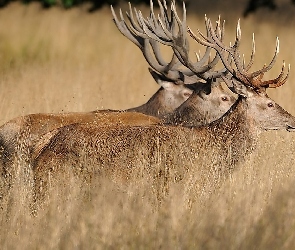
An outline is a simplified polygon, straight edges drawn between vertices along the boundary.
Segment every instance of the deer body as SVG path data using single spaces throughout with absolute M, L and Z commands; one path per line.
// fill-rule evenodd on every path
M 142 126 L 118 126 L 106 128 L 91 124 L 74 124 L 52 131 L 46 139 L 38 142 L 34 154 L 33 167 L 36 183 L 36 190 L 46 190 L 48 175 L 54 176 L 70 169 L 76 174 L 81 174 L 81 170 L 89 175 L 106 175 L 115 180 L 124 181 L 136 178 L 136 174 L 145 175 L 152 178 L 158 182 L 159 177 L 166 181 L 175 179 L 177 174 L 184 175 L 186 171 L 199 165 L 207 166 L 209 172 L 214 172 L 213 178 L 225 177 L 254 150 L 259 133 L 264 130 L 275 129 L 286 129 L 292 132 L 295 128 L 295 118 L 275 103 L 263 93 L 258 94 L 249 90 L 249 98 L 240 97 L 227 113 L 222 117 L 208 126 L 199 127 L 167 126 L 160 125 Z M 274 106 L 268 104 L 273 102 Z
M 36 182 L 36 191 L 47 189 L 49 175 L 53 177 L 70 169 L 76 174 L 87 173 L 87 175 L 96 175 L 107 176 L 117 181 L 126 181 L 136 177 L 138 173 L 154 178 L 158 182 L 157 178 L 164 178 L 163 180 L 173 179 L 175 174 L 183 175 L 189 168 L 199 164 L 214 169 L 216 176 L 226 175 L 231 172 L 234 167 L 251 152 L 255 144 L 258 128 L 252 124 L 252 119 L 249 115 L 247 105 L 244 100 L 239 100 L 227 114 L 212 125 L 199 128 L 188 128 L 180 126 L 165 126 L 161 125 L 143 126 L 131 126 L 99 127 L 94 124 L 74 124 L 60 128 L 53 132 L 44 140 L 39 141 L 35 149 L 33 164 L 33 170 Z
M 99 172 L 103 169 L 107 171 L 112 171 L 112 169 L 121 168 L 127 171 L 134 169 L 141 160 L 149 161 L 148 168 L 153 169 L 158 160 L 163 158 L 163 164 L 168 163 L 175 166 L 172 161 L 167 159 L 170 157 L 177 161 L 179 157 L 183 159 L 182 154 L 190 152 L 192 148 L 196 149 L 193 154 L 194 158 L 198 155 L 203 152 L 207 155 L 209 149 L 226 150 L 226 155 L 215 152 L 218 156 L 223 156 L 234 161 L 235 158 L 227 155 L 229 145 L 236 149 L 230 152 L 235 152 L 239 149 L 244 149 L 241 144 L 253 145 L 253 141 L 245 138 L 252 138 L 252 133 L 257 134 L 255 128 L 250 133 L 249 124 L 249 119 L 245 120 L 247 113 L 244 106 L 243 101 L 238 101 L 227 114 L 211 125 L 198 128 L 192 127 L 155 125 L 147 126 L 112 126 L 108 128 L 94 124 L 74 124 L 60 128 L 50 132 L 51 136 L 46 136 L 45 140 L 40 140 L 35 148 L 33 164 L 36 173 L 50 170 L 54 166 L 55 170 L 59 169 L 62 171 L 64 165 L 69 165 L 75 168 L 75 163 L 79 162 L 86 167 L 89 165 L 99 167 L 93 171 Z M 244 152 L 241 154 L 234 153 L 234 155 L 244 156 Z M 186 163 L 190 162 L 192 158 L 188 157 Z M 156 160 L 158 152 L 161 156 Z

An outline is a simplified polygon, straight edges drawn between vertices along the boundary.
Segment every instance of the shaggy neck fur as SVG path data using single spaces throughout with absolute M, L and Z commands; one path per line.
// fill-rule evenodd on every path
M 251 117 L 249 115 L 247 105 L 247 101 L 244 97 L 239 97 L 235 104 L 231 108 L 228 112 L 219 119 L 206 127 L 202 127 L 201 130 L 205 130 L 208 134 L 208 138 L 210 138 L 209 144 L 213 147 L 217 146 L 223 151 L 222 155 L 229 164 L 234 167 L 238 163 L 246 158 L 255 148 L 260 130 L 252 121 Z

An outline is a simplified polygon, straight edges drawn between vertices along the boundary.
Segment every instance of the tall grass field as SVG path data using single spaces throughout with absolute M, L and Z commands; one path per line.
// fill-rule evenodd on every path
M 206 169 L 210 167 L 194 158 L 184 180 L 169 183 L 169 191 L 160 201 L 156 194 L 157 185 L 152 185 L 146 178 L 139 178 L 129 183 L 116 183 L 109 179 L 93 177 L 91 185 L 71 175 L 65 181 L 57 184 L 50 191 L 50 196 L 37 211 L 33 211 L 31 200 L 32 194 L 30 170 L 21 160 L 16 162 L 14 167 L 18 170 L 12 189 L 4 195 L 5 183 L 0 183 L 1 204 L 0 211 L 0 249 L 295 249 L 295 134 L 284 131 L 270 131 L 261 133 L 257 148 L 245 162 L 237 167 L 230 176 L 217 182 L 207 178 Z M 0 125 L 15 117 L 32 113 L 85 112 L 97 109 L 124 109 L 144 104 L 159 87 L 148 73 L 148 66 L 139 49 L 119 32 L 113 22 L 109 6 L 91 14 L 87 12 L 87 6 L 65 10 L 57 7 L 45 10 L 36 4 L 25 5 L 14 3 L 0 10 Z M 295 115 L 295 66 L 295 54 L 293 50 L 295 39 L 295 7 L 287 1 L 281 1 L 276 12 L 262 9 L 245 19 L 241 18 L 242 40 L 241 49 L 248 61 L 251 53 L 252 32 L 255 32 L 256 54 L 253 70 L 258 69 L 271 61 L 275 50 L 276 36 L 280 38 L 280 52 L 274 68 L 265 75 L 266 79 L 275 78 L 280 72 L 283 60 L 292 66 L 290 76 L 286 84 L 278 89 L 268 90 L 268 94 L 286 110 Z M 216 21 L 219 15 L 226 20 L 225 37 L 226 42 L 234 41 L 236 24 L 247 1 L 190 1 L 187 24 L 195 31 L 199 29 L 204 32 L 204 14 Z M 190 40 L 191 54 L 204 48 Z M 140 4 L 137 8 L 148 14 L 148 7 Z M 171 55 L 169 49 L 163 48 L 167 61 Z M 120 6 L 125 10 L 127 5 Z

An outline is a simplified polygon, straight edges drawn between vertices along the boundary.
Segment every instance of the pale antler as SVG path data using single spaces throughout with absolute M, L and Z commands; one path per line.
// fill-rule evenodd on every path
M 289 74 L 290 68 L 289 64 L 287 75 L 283 78 L 284 74 L 285 63 L 283 63 L 282 69 L 280 74 L 277 78 L 270 80 L 264 81 L 262 80 L 264 73 L 270 70 L 273 66 L 276 60 L 277 56 L 279 52 L 279 42 L 278 37 L 276 41 L 276 46 L 275 53 L 271 61 L 268 66 L 264 65 L 263 69 L 250 73 L 248 72 L 253 64 L 254 60 L 255 52 L 255 44 L 254 35 L 253 35 L 251 56 L 248 65 L 245 65 L 241 58 L 239 49 L 241 38 L 241 34 L 240 21 L 238 21 L 236 32 L 236 38 L 235 42 L 233 46 L 225 46 L 214 30 L 211 21 L 205 15 L 205 23 L 207 32 L 207 36 L 203 35 L 198 29 L 198 32 L 201 38 L 194 34 L 190 28 L 187 29 L 192 38 L 199 43 L 205 46 L 210 47 L 215 49 L 219 55 L 224 65 L 234 78 L 236 78 L 238 81 L 246 86 L 253 88 L 274 88 L 278 87 L 282 85 L 287 81 Z M 227 53 L 232 57 L 235 67 L 234 69 L 231 64 L 228 63 L 228 59 L 224 58 Z M 229 79 L 224 79 L 225 81 Z
M 215 78 L 219 76 L 227 70 L 223 69 L 220 71 L 213 72 L 212 70 L 216 65 L 218 63 L 219 57 L 217 53 L 213 60 L 210 62 L 210 55 L 211 47 L 207 46 L 204 56 L 200 59 L 198 54 L 196 54 L 198 60 L 194 63 L 190 60 L 189 55 L 189 45 L 186 34 L 187 33 L 186 18 L 186 10 L 184 2 L 183 5 L 183 10 L 182 21 L 179 17 L 176 11 L 175 5 L 175 1 L 171 1 L 171 10 L 169 15 L 166 2 L 165 0 L 162 1 L 158 0 L 158 3 L 160 7 L 160 14 L 158 15 L 158 19 L 156 19 L 153 9 L 153 3 L 151 0 L 151 11 L 150 18 L 144 19 L 139 12 L 139 18 L 142 25 L 143 30 L 148 37 L 161 43 L 165 45 L 171 46 L 175 54 L 178 58 L 180 62 L 201 78 L 205 80 Z M 218 34 L 218 36 L 222 41 L 223 31 L 220 26 L 220 22 L 217 22 L 216 31 Z M 177 25 L 177 28 L 174 27 Z
M 149 64 L 151 68 L 163 75 L 169 79 L 177 83 L 179 80 L 184 82 L 185 77 L 192 78 L 196 81 L 200 79 L 189 69 L 184 67 L 179 61 L 174 52 L 171 59 L 168 63 L 165 61 L 160 53 L 159 42 L 147 36 L 144 30 L 141 16 L 142 16 L 141 12 L 134 9 L 134 11 L 136 18 L 136 22 L 133 13 L 130 2 L 129 4 L 129 12 L 126 13 L 129 20 L 130 25 L 128 26 L 123 16 L 121 9 L 120 10 L 120 21 L 118 18 L 112 6 L 111 5 L 111 10 L 113 15 L 114 21 L 121 33 L 139 47 L 143 54 L 146 60 Z M 154 55 L 154 57 L 151 52 L 151 48 Z M 188 82 L 192 82 L 192 80 L 188 80 Z
M 133 12 L 129 3 L 129 12 L 126 13 L 130 23 L 129 27 L 126 23 L 120 10 L 120 16 L 121 20 L 119 21 L 112 7 L 112 11 L 115 22 L 121 33 L 135 43 L 141 50 L 147 61 L 153 69 L 171 79 L 175 79 L 179 78 L 183 80 L 184 76 L 194 78 L 208 80 L 219 76 L 227 70 L 225 68 L 219 71 L 214 72 L 213 69 L 219 60 L 219 56 L 217 53 L 212 61 L 210 61 L 210 47 L 206 48 L 205 53 L 202 58 L 196 53 L 197 61 L 193 63 L 189 58 L 188 54 L 189 50 L 189 45 L 186 34 L 187 30 L 186 21 L 186 13 L 185 4 L 183 7 L 183 20 L 181 21 L 177 14 L 175 7 L 175 1 L 172 1 L 170 14 L 168 14 L 166 0 L 158 1 L 160 8 L 160 14 L 157 19 L 153 9 L 153 2 L 150 0 L 150 16 L 145 19 L 140 11 L 135 10 Z M 174 53 L 170 62 L 166 63 L 163 59 L 160 53 L 159 46 L 160 43 L 171 47 Z M 218 23 L 216 27 L 217 32 L 222 41 L 222 32 L 220 28 L 220 23 Z M 154 54 L 154 58 L 151 54 L 149 46 L 151 47 Z

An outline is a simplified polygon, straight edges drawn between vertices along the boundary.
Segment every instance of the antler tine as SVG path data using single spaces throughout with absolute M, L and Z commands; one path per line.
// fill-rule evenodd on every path
M 249 86 L 251 86 L 251 77 L 248 73 L 248 72 L 254 61 L 251 62 L 251 59 L 250 60 L 250 65 L 249 63 L 245 69 L 245 63 L 243 63 L 241 57 L 239 49 L 241 38 L 241 34 L 240 19 L 238 19 L 238 21 L 236 29 L 236 39 L 234 45 L 228 49 L 228 51 L 232 56 L 235 63 L 236 68 L 235 77 L 236 77 L 241 80 L 242 80 L 243 83 Z M 253 60 L 255 59 L 253 57 L 252 60 Z
M 161 14 L 157 17 L 162 30 L 165 35 L 163 35 L 156 30 L 153 34 L 149 34 L 152 32 L 146 32 L 146 34 L 151 36 L 156 35 L 163 44 L 169 45 L 173 48 L 174 52 L 180 61 L 193 72 L 197 75 L 206 80 L 212 77 L 213 74 L 217 76 L 220 71 L 213 72 L 211 71 L 219 61 L 219 56 L 217 53 L 212 61 L 208 61 L 211 49 L 211 47 L 207 47 L 205 53 L 201 59 L 197 54 L 197 62 L 193 63 L 189 58 L 189 45 L 186 34 L 187 30 L 186 21 L 186 10 L 185 3 L 183 3 L 183 8 L 182 21 L 178 15 L 176 9 L 175 1 L 172 1 L 171 5 L 171 9 L 170 16 L 171 18 L 168 22 L 168 13 L 167 6 L 165 7 L 160 3 L 162 2 L 158 0 L 160 7 Z M 220 28 L 220 19 L 216 26 L 216 31 L 218 34 L 218 36 L 222 41 L 224 33 L 224 25 Z M 174 24 L 178 26 L 177 32 L 174 28 Z M 224 69 L 221 70 L 224 72 Z
M 167 9 L 167 5 L 166 0 L 163 0 L 164 8 Z M 158 0 L 159 3 L 162 3 L 160 2 L 162 1 Z M 174 1 L 175 3 L 175 0 L 171 0 Z
M 171 27 L 175 24 L 172 23 L 172 19 L 170 20 L 169 21 L 169 16 L 167 10 L 167 5 L 165 0 L 163 0 L 163 5 L 160 0 L 158 0 L 158 4 L 160 9 L 160 13 L 161 17 L 158 19 L 164 20 L 166 25 L 168 25 L 172 28 L 174 27 Z
M 195 52 L 196 58 L 197 56 L 197 61 L 198 61 L 202 60 L 200 58 L 201 51 L 199 49 L 199 53 Z
M 276 88 L 282 86 L 287 80 L 289 76 L 290 70 L 290 63 L 288 66 L 288 71 L 285 77 L 283 79 L 284 74 L 285 64 L 285 62 L 283 62 L 282 68 L 280 73 L 278 77 L 272 80 L 265 81 L 261 83 L 261 87 L 272 88 Z
M 220 39 L 216 34 L 212 25 L 211 20 L 206 17 L 206 14 L 205 17 L 205 24 L 207 32 L 207 36 L 206 36 L 199 30 L 198 29 L 198 33 L 202 38 L 202 39 L 195 35 L 193 31 L 188 27 L 188 32 L 191 37 L 196 41 L 201 44 L 207 47 L 209 47 L 215 49 L 218 54 L 219 54 L 220 58 L 224 65 L 227 70 L 233 74 L 235 72 L 234 71 L 231 66 L 228 62 L 228 58 L 225 57 L 224 53 L 227 51 L 232 53 L 232 47 L 225 47 L 222 42 L 222 38 L 224 37 L 224 21 L 223 23 L 221 31 L 222 31 L 221 34 Z
M 146 26 L 147 26 L 149 30 L 148 31 L 156 32 L 158 34 L 159 32 L 163 32 L 161 34 L 161 37 L 163 37 L 167 35 L 161 30 L 160 25 L 156 18 L 156 15 L 154 14 L 153 7 L 153 2 L 154 1 L 150 0 L 150 17 L 145 20 L 141 14 L 141 21 L 143 21 Z M 162 17 L 165 22 L 167 25 L 171 25 L 171 23 L 168 16 L 167 12 L 163 12 L 160 14 L 164 15 Z M 159 0 L 158 1 L 160 8 L 164 8 L 163 7 L 160 2 Z M 155 39 L 156 37 L 152 38 Z
M 150 1 L 150 19 L 153 21 L 149 21 L 154 24 L 154 28 L 157 23 L 157 21 L 155 15 L 153 11 L 153 3 L 154 2 Z
M 236 30 L 236 39 L 234 45 L 229 47 L 225 46 L 222 41 L 218 36 L 218 32 L 214 31 L 212 24 L 210 19 L 205 16 L 205 23 L 208 35 L 208 36 L 203 35 L 201 31 L 199 29 L 198 31 L 199 35 L 204 39 L 202 39 L 198 37 L 193 33 L 191 29 L 189 29 L 189 33 L 193 39 L 197 41 L 199 43 L 206 46 L 209 46 L 215 49 L 219 55 L 226 69 L 234 75 L 238 73 L 239 77 L 244 78 L 242 79 L 247 81 L 248 82 L 246 78 L 244 76 L 244 72 L 243 63 L 241 62 L 241 58 L 239 50 L 239 47 L 241 38 L 240 19 L 238 22 Z M 232 57 L 234 61 L 237 68 L 237 72 L 234 70 L 228 62 L 228 60 L 225 56 L 225 52 L 228 52 Z M 224 22 L 223 25 L 222 30 L 223 30 L 222 34 L 224 34 Z
M 127 11 L 126 14 L 127 16 L 131 25 L 131 26 L 135 31 L 140 32 L 143 30 L 139 27 L 138 26 L 138 21 L 137 23 L 134 19 L 131 3 L 129 2 L 128 1 L 129 13 Z M 120 10 L 120 15 L 122 20 L 124 20 L 121 9 Z M 136 14 L 136 10 L 135 8 L 135 12 Z
M 167 64 L 164 60 L 160 53 L 160 51 L 158 41 L 159 43 L 158 38 L 154 31 L 158 31 L 159 29 L 158 28 L 159 26 L 155 20 L 154 15 L 155 17 L 153 10 L 153 6 L 151 3 L 151 16 L 152 17 L 147 20 L 144 19 L 141 12 L 139 11 L 135 14 L 137 14 L 138 21 L 140 24 L 144 32 L 150 40 L 150 44 L 154 53 L 155 57 L 156 58 L 158 62 L 160 62 L 163 67 L 164 65 L 163 72 L 167 73 L 168 74 L 170 70 L 174 70 L 178 67 L 179 67 L 180 63 L 174 53 L 172 57 L 171 61 Z M 193 75 L 191 71 L 183 70 L 182 69 L 182 73 L 188 76 Z M 165 45 L 170 42 L 168 40 L 165 44 Z
M 168 15 L 166 4 L 165 2 L 163 7 L 159 1 L 161 12 L 162 19 L 159 15 L 158 20 L 159 24 L 158 26 L 154 28 L 150 23 L 151 19 L 145 20 L 140 14 L 139 16 L 141 20 L 142 28 L 145 34 L 151 39 L 161 43 L 165 45 L 171 46 L 173 49 L 173 42 L 172 33 L 168 30 L 174 30 L 174 27 L 175 17 L 173 17 L 173 13 L 171 13 L 171 20 L 169 20 Z M 174 54 L 178 54 L 178 59 L 181 63 L 185 65 L 183 59 L 179 54 L 178 51 L 174 50 Z M 191 69 L 190 71 L 186 71 L 185 75 L 192 75 Z M 153 10 L 150 11 L 153 13 Z M 151 5 L 152 9 L 153 5 Z M 159 28 L 161 25 L 161 29 Z M 179 29 L 181 28 L 180 26 Z
M 211 65 L 212 67 L 213 68 L 217 63 L 219 59 L 216 55 L 215 57 L 211 62 L 211 64 L 209 59 L 211 51 L 212 48 L 210 47 L 206 47 L 206 50 L 204 56 L 203 55 L 202 59 L 198 59 L 198 61 L 196 65 L 197 68 L 199 64 L 200 65 L 204 65 L 207 59 L 208 61 L 208 65 Z M 221 38 L 223 36 L 220 29 L 220 19 L 217 23 L 216 28 L 216 33 L 217 31 L 220 35 Z M 207 30 L 207 35 L 209 35 L 208 32 Z
M 277 36 L 276 41 L 276 46 L 274 55 L 271 61 L 268 66 L 262 68 L 262 69 L 252 73 L 251 75 L 253 78 L 259 75 L 268 71 L 272 68 L 276 61 L 277 57 L 279 53 L 279 39 Z
M 245 59 L 245 55 L 243 53 L 242 57 L 243 59 L 242 64 L 243 62 L 243 66 L 245 69 L 245 63 L 246 65 Z
M 154 25 L 150 23 L 153 22 L 152 18 L 145 20 L 139 13 L 140 24 L 145 34 L 151 39 L 161 43 L 165 45 L 171 46 L 175 54 L 180 62 L 191 70 L 185 74 L 190 74 L 191 71 L 199 75 L 203 74 L 202 78 L 207 80 L 208 76 L 207 71 L 211 70 L 217 63 L 219 59 L 217 55 L 207 66 L 202 66 L 207 62 L 211 48 L 207 48 L 203 58 L 194 63 L 188 60 L 189 59 L 188 54 L 188 42 L 186 38 L 186 9 L 184 3 L 183 14 L 183 21 L 178 17 L 175 6 L 175 1 L 172 1 L 171 5 L 171 9 L 170 20 L 167 9 L 166 2 L 161 3 L 159 0 L 160 9 L 161 13 L 158 16 L 158 21 L 159 25 L 156 24 Z M 151 12 L 154 17 L 153 6 L 151 3 Z M 178 26 L 178 33 L 176 33 L 175 24 L 179 25 Z
M 262 69 L 254 72 L 252 73 L 248 73 L 249 69 L 253 65 L 255 52 L 255 45 L 254 34 L 253 36 L 252 45 L 252 49 L 251 58 L 249 64 L 242 70 L 240 70 L 240 66 L 238 65 L 237 64 L 236 57 L 234 57 L 235 63 L 237 67 L 239 74 L 238 78 L 246 85 L 256 88 L 266 87 L 273 86 L 277 86 L 276 82 L 280 82 L 283 75 L 283 70 L 281 73 L 279 77 L 273 80 L 267 81 L 262 81 L 263 76 L 265 72 L 269 71 L 273 66 L 276 61 L 277 56 L 279 52 L 279 40 L 277 37 L 276 42 L 276 46 L 275 53 L 271 61 L 268 66 L 264 65 Z M 271 82 L 275 82 L 275 83 L 271 85 L 270 81 Z
M 199 37 L 193 33 L 193 32 L 189 27 L 188 31 L 191 37 L 200 44 L 214 48 L 219 55 L 223 64 L 225 68 L 223 75 L 221 73 L 221 77 L 228 86 L 230 88 L 239 93 L 240 86 L 233 85 L 232 76 L 237 78 L 249 85 L 247 77 L 246 77 L 238 71 L 243 66 L 239 64 L 239 59 L 240 57 L 236 50 L 237 50 L 240 42 L 241 34 L 239 23 L 237 24 L 236 40 L 234 45 L 229 47 L 225 46 L 222 42 L 218 37 L 212 26 L 211 20 L 205 16 L 205 24 L 208 36 L 205 36 L 199 29 L 198 31 Z M 233 59 L 237 68 L 237 72 L 233 68 L 231 64 Z M 225 52 L 228 52 L 228 56 L 226 59 Z M 224 22 L 222 29 L 224 35 Z M 230 76 L 226 73 L 229 72 Z
M 128 27 L 124 19 L 121 8 L 120 11 L 120 16 L 121 20 L 120 23 L 116 15 L 112 6 L 111 7 L 111 8 L 115 23 L 123 35 L 136 44 L 140 49 L 143 53 L 144 56 L 146 60 L 153 69 L 161 73 L 164 68 L 165 67 L 162 66 L 167 64 L 164 59 L 160 56 L 159 50 L 157 49 L 155 44 L 151 44 L 153 51 L 157 51 L 159 52 L 155 54 L 156 56 L 155 57 L 157 61 L 154 60 L 148 48 L 148 42 L 147 44 L 146 40 L 148 37 L 137 24 L 141 25 L 140 24 L 140 19 L 138 14 L 137 13 L 136 8 L 135 11 L 138 21 L 137 23 L 134 19 L 132 8 L 130 2 L 129 5 L 129 14 L 128 12 L 126 13 L 131 25 Z M 173 60 L 173 58 L 169 64 L 172 65 Z
M 115 12 L 113 8 L 113 6 L 111 6 L 111 9 L 113 17 L 114 22 L 117 27 L 121 33 L 134 43 L 136 45 L 139 47 L 142 47 L 143 43 L 143 39 L 140 37 L 139 37 L 133 36 L 135 35 L 131 33 L 130 29 L 127 28 L 126 24 L 124 19 L 122 18 L 121 17 L 121 21 L 119 21 Z M 120 10 L 120 16 L 123 17 L 121 9 Z
M 166 1 L 163 1 L 163 5 L 160 0 L 158 1 L 160 8 L 160 13 L 158 16 L 158 22 L 154 21 L 155 25 L 150 25 L 151 19 L 145 20 L 142 15 L 140 15 L 141 23 L 142 23 L 142 27 L 146 35 L 152 39 L 165 45 L 171 46 L 174 52 L 173 58 L 176 63 L 175 55 L 179 61 L 175 65 L 179 66 L 180 63 L 186 66 L 185 62 L 182 57 L 178 51 L 174 49 L 174 37 L 175 23 L 177 23 L 179 32 L 177 35 L 183 43 L 186 50 L 188 50 L 188 44 L 185 38 L 184 34 L 186 29 L 182 27 L 182 23 L 186 24 L 186 10 L 184 6 L 183 22 L 176 14 L 175 16 L 176 11 L 174 12 L 171 10 L 175 10 L 175 1 L 173 0 L 171 4 L 171 9 L 170 20 L 169 15 L 167 8 Z M 190 76 L 194 75 L 194 73 L 191 69 L 183 70 L 182 71 L 185 75 Z M 155 15 L 153 9 L 153 4 L 151 4 L 151 12 L 154 17 Z M 177 17 L 179 19 L 176 21 Z M 154 54 L 157 56 L 157 53 Z
M 245 68 L 245 71 L 249 71 L 252 66 L 254 62 L 255 54 L 255 39 L 254 34 L 253 32 L 252 39 L 252 48 L 251 53 L 250 60 L 247 66 L 243 67 Z
M 182 15 L 182 19 L 181 21 L 177 13 L 176 8 L 175 1 L 172 1 L 171 6 L 171 11 L 178 24 L 179 28 L 181 32 L 179 33 L 183 36 L 186 36 L 183 34 L 186 34 L 186 26 L 187 28 L 186 21 L 186 7 L 184 1 L 183 4 L 183 10 Z
M 240 23 L 240 19 L 238 19 L 238 23 L 236 29 L 236 39 L 235 46 L 238 47 L 239 47 L 240 42 L 241 38 L 241 32 Z
M 130 2 L 129 5 L 129 14 L 128 12 L 126 13 L 131 25 L 129 27 L 126 23 L 123 16 L 121 8 L 120 11 L 120 15 L 121 21 L 119 21 L 112 6 L 111 7 L 112 12 L 114 19 L 114 21 L 116 25 L 123 35 L 136 44 L 140 49 L 143 53 L 146 59 L 152 68 L 158 71 L 160 69 L 157 69 L 156 64 L 152 58 L 148 49 L 145 49 L 145 48 L 147 44 L 145 40 L 149 37 L 142 32 L 142 29 L 138 26 L 139 22 L 135 22 L 132 9 Z M 158 62 L 158 66 L 163 65 L 164 61 L 160 58 L 156 58 Z

